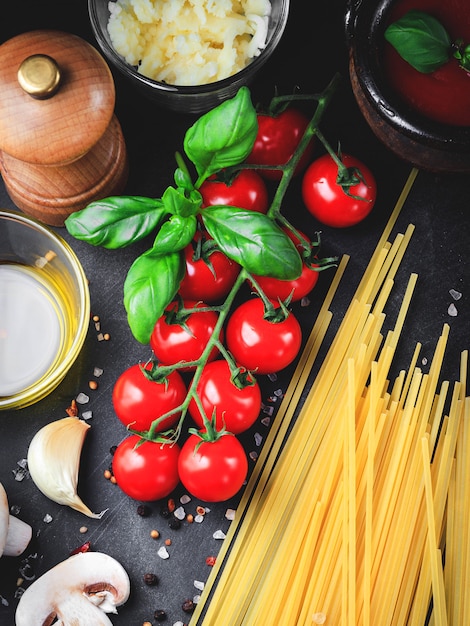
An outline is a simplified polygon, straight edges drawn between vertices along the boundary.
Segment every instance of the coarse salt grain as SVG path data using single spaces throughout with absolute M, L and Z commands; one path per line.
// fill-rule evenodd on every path
M 449 292 L 449 293 L 453 299 L 457 301 L 458 300 L 462 297 L 462 293 L 454 289 L 450 289 Z
M 449 316 L 456 317 L 458 314 L 458 312 L 456 307 L 452 302 L 448 308 L 448 312 Z
M 76 400 L 76 402 L 80 404 L 85 404 L 89 402 L 89 396 L 82 392 L 81 392 L 77 395 Z
M 187 494 L 183 494 L 180 498 L 180 503 L 183 505 L 187 504 L 191 501 L 191 497 Z
M 218 540 L 222 540 L 226 538 L 226 534 L 221 530 L 218 530 L 213 533 L 213 538 Z
M 170 556 L 168 551 L 165 546 L 161 546 L 163 547 L 160 547 L 157 553 L 160 558 L 164 559 L 168 559 L 169 557 Z
M 232 521 L 235 519 L 236 511 L 235 509 L 230 508 L 226 510 L 225 514 L 225 518 L 231 521 Z
M 202 581 L 195 580 L 194 583 L 194 587 L 200 591 L 203 591 L 205 586 L 205 583 Z
M 181 507 L 176 508 L 173 514 L 177 519 L 182 520 L 185 518 L 186 514 L 184 509 L 181 505 Z

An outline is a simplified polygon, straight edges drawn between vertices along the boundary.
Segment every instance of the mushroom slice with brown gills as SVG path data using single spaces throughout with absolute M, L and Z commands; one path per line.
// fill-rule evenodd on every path
M 95 626 L 113 626 L 106 613 L 117 613 L 117 607 L 125 603 L 130 595 L 130 582 L 127 573 L 121 564 L 111 556 L 100 552 L 82 552 L 74 555 L 56 565 L 41 576 L 28 587 L 21 597 L 15 615 L 16 626 Z
M 10 514 L 7 494 L 2 483 L 0 481 L 0 558 L 2 555 L 15 557 L 22 554 L 30 542 L 32 537 L 32 529 L 30 525 L 14 516 Z

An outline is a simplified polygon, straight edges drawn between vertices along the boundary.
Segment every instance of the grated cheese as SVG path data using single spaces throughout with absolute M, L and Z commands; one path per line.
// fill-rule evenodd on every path
M 185 86 L 201 85 L 224 79 L 243 69 L 266 46 L 271 5 L 270 0 L 174 0 L 167 2 L 160 0 L 115 0 L 108 3 L 110 15 L 107 27 L 113 47 L 129 64 L 137 67 L 137 71 L 147 77 L 174 85 Z

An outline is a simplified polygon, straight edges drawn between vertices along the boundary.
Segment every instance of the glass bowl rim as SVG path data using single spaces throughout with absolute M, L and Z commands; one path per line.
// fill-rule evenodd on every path
M 44 398 L 59 385 L 75 361 L 83 346 L 88 331 L 91 307 L 88 281 L 84 270 L 78 257 L 72 248 L 63 237 L 33 217 L 22 214 L 18 211 L 0 208 L 0 220 L 9 219 L 33 228 L 52 241 L 61 249 L 73 269 L 79 290 L 80 314 L 76 333 L 70 346 L 61 362 L 49 372 L 39 383 L 35 383 L 11 396 L 0 396 L 0 410 L 22 408 L 30 405 Z

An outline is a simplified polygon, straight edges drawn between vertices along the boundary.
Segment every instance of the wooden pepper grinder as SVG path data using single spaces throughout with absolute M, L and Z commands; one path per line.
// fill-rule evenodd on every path
M 109 67 L 95 48 L 77 36 L 54 30 L 39 30 L 19 35 L 0 45 L 0 171 L 8 193 L 15 204 L 26 213 L 49 225 L 62 226 L 68 215 L 95 200 L 122 193 L 128 177 L 128 162 L 125 143 L 120 125 L 114 113 L 115 99 L 115 86 Z

